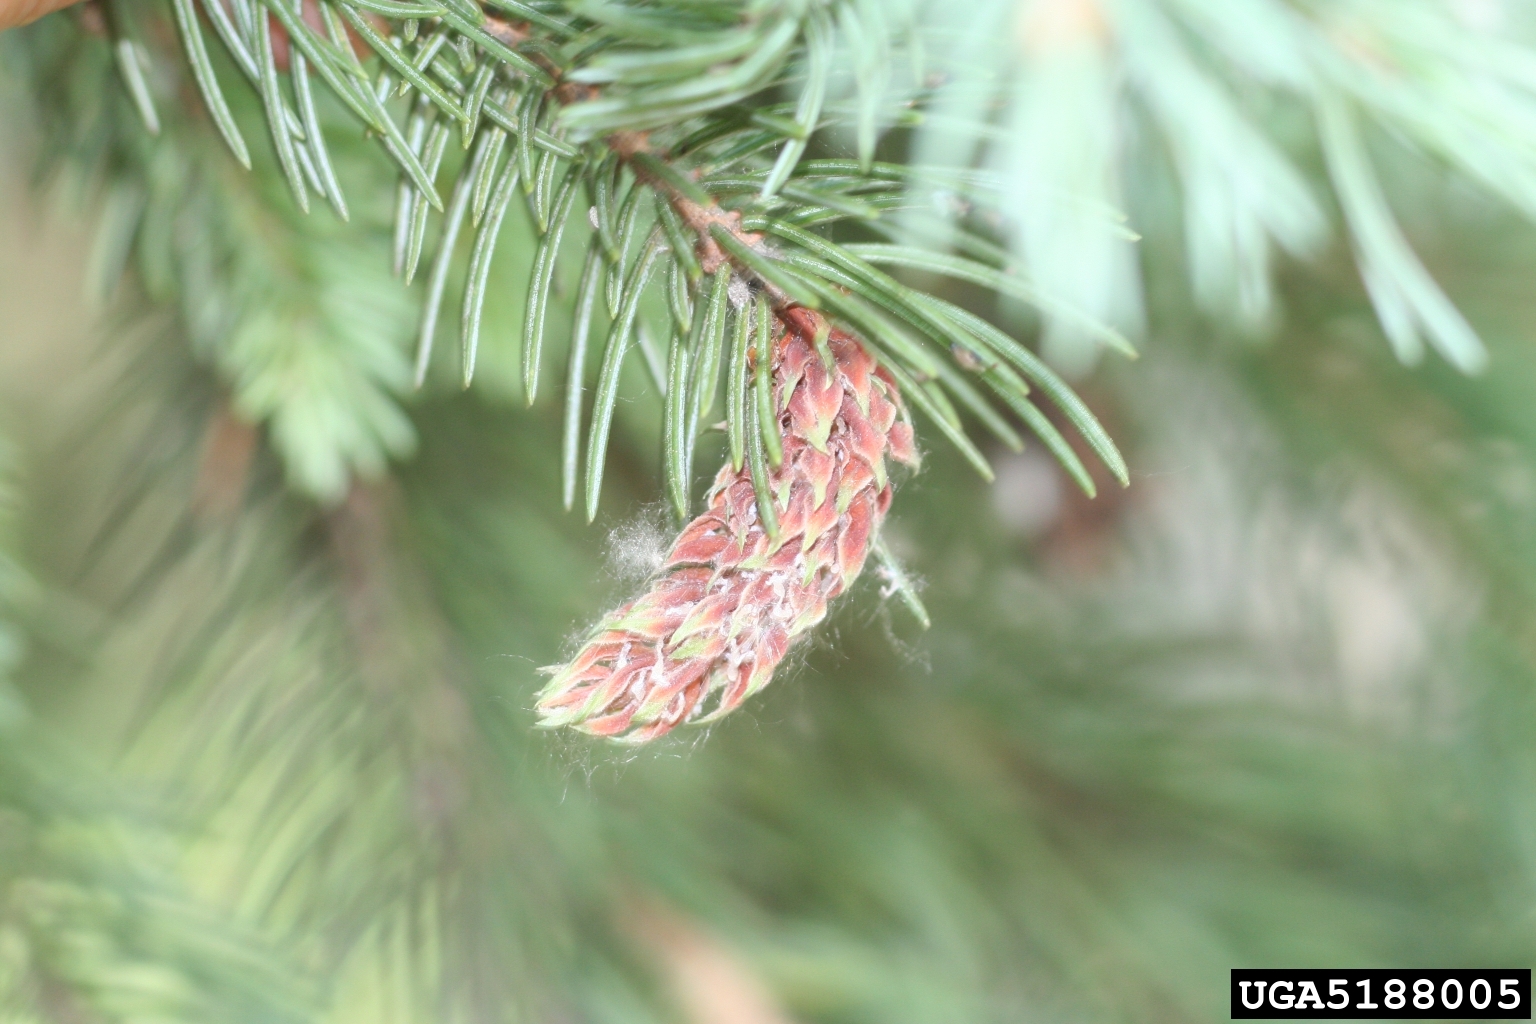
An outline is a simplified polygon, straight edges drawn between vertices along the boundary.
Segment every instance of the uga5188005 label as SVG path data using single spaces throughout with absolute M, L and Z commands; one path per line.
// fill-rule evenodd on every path
M 1504 970 L 1430 969 L 1416 970 L 1357 969 L 1341 970 L 1231 970 L 1231 1015 L 1233 1019 L 1319 1019 L 1432 1018 L 1531 1019 L 1531 968 Z

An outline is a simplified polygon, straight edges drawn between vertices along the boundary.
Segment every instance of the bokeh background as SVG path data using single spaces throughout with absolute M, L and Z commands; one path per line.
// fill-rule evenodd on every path
M 1225 1020 L 1230 967 L 1529 966 L 1536 951 L 1536 230 L 1441 160 L 1381 133 L 1369 136 L 1385 192 L 1415 250 L 1488 347 L 1487 370 L 1469 376 L 1434 356 L 1410 367 L 1394 357 L 1343 237 L 1274 266 L 1274 299 L 1252 316 L 1216 315 L 1189 284 L 1188 202 L 1171 156 L 1147 132 L 1125 131 L 1118 199 L 1141 240 L 1127 245 L 1144 332 L 1139 361 L 1076 357 L 1082 392 L 1127 452 L 1132 484 L 1086 500 L 1039 447 L 993 454 L 999 479 L 988 487 L 930 436 L 924 469 L 901 484 L 887 532 L 923 588 L 933 627 L 924 633 L 872 573 L 759 700 L 715 726 L 636 751 L 534 730 L 533 693 L 582 628 L 644 578 L 665 541 L 654 396 L 637 370 L 627 390 L 602 515 L 594 527 L 560 511 L 558 403 L 524 409 L 513 379 L 529 251 L 509 244 L 495 271 L 481 379 L 465 394 L 443 373 L 416 395 L 402 378 L 419 299 L 388 277 L 388 174 L 360 142 L 342 157 L 357 209 L 346 231 L 324 209 L 299 219 L 266 157 L 245 177 L 192 114 L 150 141 L 99 77 L 50 93 L 71 34 L 58 15 L 0 51 L 0 427 L 6 439 L 0 553 L 5 689 L 0 692 L 0 1018 L 7 1021 L 648 1022 L 730 1024 Z M 344 360 L 373 360 L 369 387 L 402 396 L 355 438 L 327 400 L 289 401 Z M 110 227 L 134 204 L 162 234 L 129 262 Z M 218 220 L 226 248 L 187 257 L 185 219 Z M 94 147 L 141 177 L 121 179 L 69 160 Z M 1324 159 L 1303 137 L 1294 150 L 1307 181 L 1322 181 Z M 218 312 L 234 308 L 245 333 L 231 342 Z

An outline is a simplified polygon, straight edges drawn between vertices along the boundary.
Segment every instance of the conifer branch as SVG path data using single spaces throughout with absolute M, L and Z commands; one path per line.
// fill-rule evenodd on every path
M 652 302 L 633 290 L 671 288 L 673 308 L 705 304 L 704 282 L 724 273 L 746 291 L 764 290 L 778 313 L 800 306 L 827 309 L 911 381 L 948 390 L 1011 444 L 1017 438 L 955 368 L 938 369 L 951 348 L 986 350 L 988 340 L 931 314 L 914 293 L 823 233 L 841 221 L 872 223 L 911 189 L 908 173 L 865 161 L 849 167 L 799 162 L 809 139 L 822 127 L 829 56 L 838 33 L 858 35 L 858 16 L 846 5 L 784 0 L 752 6 L 607 7 L 518 2 L 425 4 L 312 0 L 302 9 L 283 0 L 253 0 L 245 26 L 208 0 L 217 37 L 259 88 L 276 154 L 302 210 L 312 190 L 346 211 L 311 96 L 312 68 L 375 136 L 400 169 L 394 269 L 409 282 L 423 259 L 432 267 L 414 367 L 418 387 L 429 373 L 456 241 L 471 209 L 478 223 L 463 302 L 461 376 L 467 385 L 474 377 L 481 311 L 506 207 L 520 190 L 542 237 L 529 288 L 523 346 L 524 395 L 536 398 L 549 298 L 565 245 L 585 246 L 607 268 L 609 314 L 634 318 Z M 221 132 L 245 163 L 244 144 L 208 63 L 201 26 L 177 8 L 188 57 Z M 602 450 L 616 387 L 600 387 L 588 460 L 589 516 L 601 481 Z M 809 76 L 795 117 L 779 117 L 761 99 L 799 60 Z M 654 221 L 664 233 L 647 251 L 661 273 L 638 273 L 629 250 Z M 940 429 L 982 466 L 949 414 L 940 413 Z M 591 232 L 565 230 L 584 189 Z M 446 211 L 435 256 L 424 249 L 433 210 Z M 400 125 L 386 105 L 392 94 L 412 104 L 408 122 Z M 383 69 L 370 79 L 354 52 L 359 45 L 372 52 Z M 1021 384 L 1001 384 L 1005 408 L 1026 401 Z M 473 156 L 463 162 L 444 158 L 452 133 Z M 947 410 L 948 400 L 923 397 L 921 409 Z M 287 65 L 297 115 L 279 78 Z M 673 407 L 679 413 L 702 403 L 691 395 Z M 689 481 L 680 480 L 680 508 L 685 508 Z M 267 17 L 281 28 L 255 30 Z

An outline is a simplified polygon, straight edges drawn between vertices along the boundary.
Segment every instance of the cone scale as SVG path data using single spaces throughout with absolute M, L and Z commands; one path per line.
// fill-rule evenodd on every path
M 858 577 L 893 496 L 886 460 L 915 466 L 914 436 L 895 383 L 857 338 L 831 328 L 813 311 L 791 306 L 775 316 L 772 352 L 772 399 L 783 441 L 783 461 L 768 476 L 779 527 L 776 539 L 763 526 L 749 469 L 723 465 L 707 498 L 707 510 L 681 530 L 649 590 L 604 618 L 570 662 L 557 668 L 536 702 L 541 724 L 639 743 L 658 738 L 681 724 L 712 721 L 732 711 L 768 683 L 790 648 L 825 618 L 829 604 Z

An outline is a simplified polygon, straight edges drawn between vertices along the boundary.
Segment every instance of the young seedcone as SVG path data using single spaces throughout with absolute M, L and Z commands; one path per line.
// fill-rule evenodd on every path
M 637 743 L 657 738 L 681 723 L 711 721 L 731 711 L 767 683 L 792 644 L 824 618 L 828 604 L 858 576 L 893 495 L 885 458 L 915 465 L 913 434 L 894 381 L 856 339 L 832 329 L 810 309 L 790 308 L 779 312 L 771 355 L 770 432 L 775 419 L 782 435 L 782 454 L 775 467 L 760 441 L 747 461 L 721 468 L 708 498 L 708 510 L 683 528 L 650 590 L 606 617 L 570 663 L 557 669 L 537 702 L 543 726 L 565 726 Z

